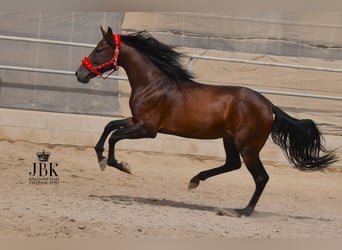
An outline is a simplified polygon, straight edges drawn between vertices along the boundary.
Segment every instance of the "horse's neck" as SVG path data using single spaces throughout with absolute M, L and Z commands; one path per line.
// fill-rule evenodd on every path
M 123 45 L 120 51 L 119 64 L 121 66 L 125 69 L 126 73 L 132 89 L 133 90 L 147 86 L 149 86 L 158 80 L 162 75 L 159 69 L 154 65 L 137 50 L 127 45 Z

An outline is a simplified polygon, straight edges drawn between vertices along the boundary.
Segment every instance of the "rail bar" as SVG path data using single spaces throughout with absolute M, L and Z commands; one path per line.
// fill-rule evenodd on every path
M 206 56 L 200 55 L 186 54 L 185 57 L 190 58 L 189 66 L 189 70 L 192 71 L 192 63 L 193 59 L 208 60 L 227 62 L 240 63 L 251 64 L 265 66 L 271 66 L 291 68 L 306 70 L 326 71 L 329 72 L 342 73 L 342 69 L 336 68 L 329 68 L 323 67 L 309 66 L 293 64 L 278 63 L 272 62 L 260 61 L 241 59 L 226 58 Z M 50 44 L 71 46 L 78 47 L 94 48 L 97 45 L 93 44 L 63 41 L 34 38 L 23 37 L 11 36 L 0 35 L 0 39 L 17 41 L 30 42 Z
M 4 65 L 0 65 L 0 70 L 8 70 L 25 71 L 29 72 L 48 73 L 55 74 L 70 75 L 74 75 L 75 73 L 76 72 L 60 70 L 48 69 L 36 68 L 26 67 L 12 66 Z M 311 98 L 323 99 L 334 100 L 342 101 L 342 97 L 334 96 L 318 95 L 302 93 L 284 92 L 265 90 L 256 90 L 259 92 L 265 94 L 280 95 L 293 96 Z M 118 76 L 111 76 L 108 78 L 113 79 L 120 80 L 124 80 L 128 81 L 128 77 Z

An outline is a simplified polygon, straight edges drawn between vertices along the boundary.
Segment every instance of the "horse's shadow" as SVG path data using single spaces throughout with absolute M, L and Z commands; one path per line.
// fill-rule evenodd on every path
M 136 203 L 141 204 L 145 204 L 153 206 L 160 206 L 169 207 L 202 211 L 212 212 L 219 216 L 240 217 L 240 215 L 232 208 L 223 208 L 217 207 L 198 204 L 189 203 L 165 199 L 151 198 L 140 197 L 120 195 L 109 195 L 105 196 L 93 195 L 89 195 L 89 197 L 100 199 L 106 202 L 110 201 L 116 204 L 121 204 L 130 205 Z M 281 217 L 286 218 L 304 220 L 302 219 L 308 220 L 331 221 L 331 219 L 323 218 L 319 218 L 306 216 L 282 214 L 282 213 L 254 211 L 254 212 L 250 217 L 256 218 L 261 217 L 261 218 L 276 217 Z
M 216 207 L 203 205 L 186 203 L 184 202 L 176 201 L 165 199 L 150 198 L 140 197 L 135 197 L 120 195 L 99 196 L 95 195 L 90 195 L 89 197 L 97 198 L 102 200 L 105 201 L 112 201 L 113 203 L 120 204 L 131 204 L 136 203 L 145 204 L 153 206 L 161 206 L 179 208 L 180 208 L 203 211 L 212 211 L 212 212 L 217 210 L 220 209 Z

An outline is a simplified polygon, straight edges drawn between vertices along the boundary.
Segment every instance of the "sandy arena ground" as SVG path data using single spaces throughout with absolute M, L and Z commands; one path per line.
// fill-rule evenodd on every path
M 270 180 L 253 216 L 247 217 L 222 216 L 216 212 L 221 209 L 231 209 L 245 206 L 249 200 L 254 189 L 252 178 L 244 166 L 237 171 L 209 179 L 193 191 L 187 191 L 188 182 L 197 172 L 221 165 L 222 159 L 202 159 L 197 157 L 166 155 L 138 152 L 118 151 L 117 156 L 131 165 L 134 175 L 129 175 L 107 167 L 103 173 L 98 167 L 93 149 L 35 144 L 24 142 L 16 142 L 0 141 L 0 168 L 1 172 L 0 233 L 1 237 L 38 237 L 61 238 L 65 237 L 118 238 L 141 237 L 153 238 L 168 237 L 186 238 L 201 237 L 294 238 L 323 238 L 342 237 L 342 172 L 337 168 L 320 172 L 301 172 L 285 164 L 264 162 L 270 176 Z M 33 163 L 38 161 L 35 154 L 43 149 L 51 152 L 49 162 L 59 162 L 55 170 L 59 178 L 59 184 L 29 185 L 29 173 L 33 168 Z

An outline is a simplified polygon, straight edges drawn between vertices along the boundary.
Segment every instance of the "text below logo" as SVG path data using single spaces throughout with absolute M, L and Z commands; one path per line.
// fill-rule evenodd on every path
M 40 185 L 44 185 L 48 184 L 52 185 L 59 184 L 60 178 L 57 171 L 59 166 L 59 162 L 49 162 L 49 158 L 51 154 L 51 153 L 44 150 L 41 152 L 37 152 L 36 154 L 39 162 L 33 162 L 32 169 L 29 173 L 30 177 L 29 178 L 29 184 Z

